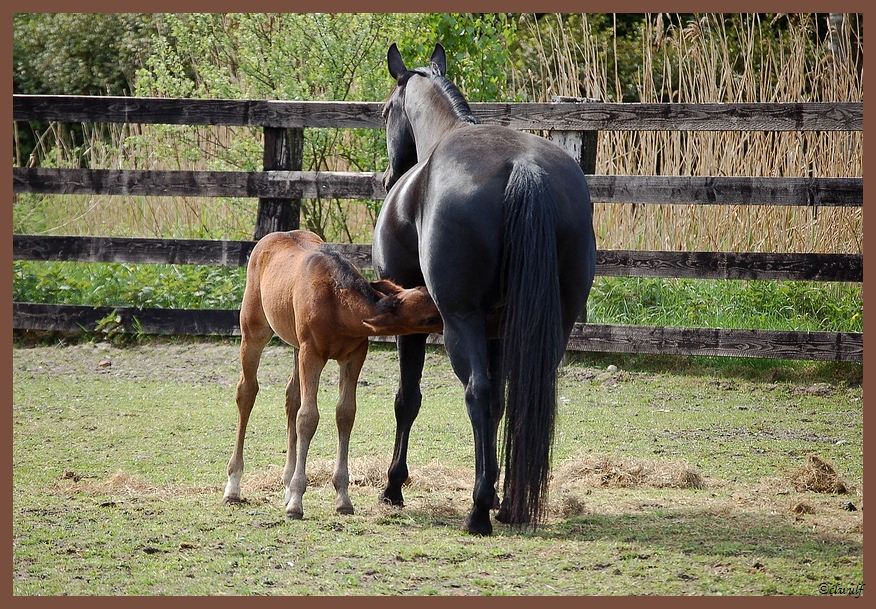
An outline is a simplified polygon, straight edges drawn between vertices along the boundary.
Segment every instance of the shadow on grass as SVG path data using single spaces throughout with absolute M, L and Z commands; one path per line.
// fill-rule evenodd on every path
M 829 534 L 819 534 L 801 526 L 795 526 L 784 516 L 769 516 L 746 512 L 726 514 L 700 509 L 691 509 L 612 515 L 595 514 L 575 517 L 540 530 L 534 534 L 545 538 L 584 541 L 609 541 L 651 546 L 690 555 L 703 554 L 722 557 L 745 556 L 798 560 L 802 557 L 832 561 L 842 557 L 860 556 L 864 548 L 861 543 Z
M 609 514 L 591 514 L 552 521 L 535 531 L 517 531 L 494 521 L 494 536 L 512 537 L 519 536 L 568 541 L 624 543 L 641 548 L 661 549 L 680 554 L 721 557 L 785 558 L 794 561 L 803 559 L 833 562 L 845 558 L 862 557 L 863 547 L 861 543 L 828 533 L 817 533 L 804 526 L 795 526 L 783 515 L 773 517 L 749 512 L 727 513 L 698 509 L 679 509 L 637 513 Z M 466 509 L 442 507 L 437 510 L 404 508 L 397 516 L 386 519 L 383 524 L 413 525 L 417 527 L 443 527 L 461 533 Z

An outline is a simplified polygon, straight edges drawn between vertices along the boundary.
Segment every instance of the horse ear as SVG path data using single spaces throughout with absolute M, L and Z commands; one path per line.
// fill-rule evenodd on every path
M 392 43 L 388 50 L 387 59 L 389 74 L 397 81 L 407 70 L 403 60 L 397 47 L 396 43 Z
M 377 315 L 371 318 L 363 320 L 363 325 L 376 335 L 382 334 L 388 328 L 398 321 L 398 309 L 400 305 L 400 301 L 395 294 L 383 294 L 376 306 Z M 399 288 L 390 282 L 372 282 L 372 286 L 376 283 L 385 283 L 396 288 Z
M 385 296 L 392 296 L 401 292 L 403 288 L 388 280 L 379 280 L 370 282 L 371 287 L 376 291 Z
M 437 73 L 437 75 L 442 76 L 446 75 L 446 56 L 444 48 L 440 43 L 437 43 L 430 59 L 433 71 Z

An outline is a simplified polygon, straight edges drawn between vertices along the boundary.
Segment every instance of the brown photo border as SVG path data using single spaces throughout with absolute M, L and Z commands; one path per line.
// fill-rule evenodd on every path
M 571 0 L 541 0 L 537 2 L 518 0 L 450 0 L 434 5 L 422 1 L 372 0 L 357 2 L 350 0 L 254 0 L 245 3 L 222 0 L 187 0 L 172 2 L 164 0 L 120 2 L 111 0 L 87 0 L 78 2 L 46 1 L 25 2 L 14 0 L 4 2 L 1 24 L 5 43 L 0 53 L 8 90 L 2 99 L 2 107 L 8 118 L 2 125 L 2 132 L 8 143 L 12 138 L 12 14 L 19 12 L 306 12 L 314 11 L 331 12 L 532 12 L 534 4 L 543 12 L 804 12 L 856 12 L 866 14 L 864 1 L 837 0 L 833 2 L 791 1 L 751 2 L 682 1 L 649 3 L 644 0 L 626 0 L 579 2 Z M 3 573 L 0 596 L 5 606 L 54 607 L 62 602 L 71 609 L 124 606 L 134 608 L 166 604 L 189 607 L 236 607 L 241 601 L 236 597 L 67 597 L 30 597 L 12 596 L 12 327 L 12 208 L 13 194 L 11 173 L 2 175 L 3 192 L 7 192 L 1 246 L 4 263 L 0 272 L 0 290 L 4 297 L 0 306 L 7 323 L 2 325 L 2 340 L 11 350 L 2 352 L 4 397 L 5 449 L 2 455 L 2 487 L 5 494 L 3 528 L 7 551 L 2 557 Z M 754 607 L 766 606 L 807 607 L 846 606 L 863 602 L 863 598 L 819 597 L 810 597 L 572 597 L 549 597 L 550 606 L 573 607 L 583 603 L 622 607 L 633 606 L 665 607 L 710 605 L 729 606 L 743 602 Z M 348 603 L 366 607 L 399 606 L 411 602 L 431 607 L 458 603 L 473 606 L 527 607 L 533 602 L 531 598 L 513 598 L 489 599 L 478 597 L 431 598 L 419 597 L 412 601 L 395 597 L 307 597 L 307 605 L 327 607 Z M 291 602 L 282 597 L 247 597 L 244 602 L 267 606 Z M 874 367 L 864 359 L 864 405 L 868 400 L 865 381 Z M 864 480 L 873 463 L 872 452 L 864 458 Z M 867 285 L 865 268 L 863 292 L 865 303 L 873 296 Z M 864 235 L 873 234 L 868 217 L 864 213 Z M 876 433 L 864 426 L 864 446 Z M 865 137 L 865 175 L 867 158 L 873 158 Z M 864 565 L 864 582 L 871 581 L 868 568 Z

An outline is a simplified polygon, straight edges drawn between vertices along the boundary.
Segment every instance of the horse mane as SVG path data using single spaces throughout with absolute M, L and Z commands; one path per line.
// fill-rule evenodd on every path
M 378 302 L 380 295 L 369 283 L 349 260 L 340 252 L 329 244 L 324 244 L 319 247 L 320 253 L 327 258 L 333 268 L 332 280 L 337 289 L 345 289 L 357 292 L 371 302 Z
M 478 120 L 474 116 L 467 101 L 457 87 L 447 78 L 427 68 L 420 68 L 412 71 L 426 77 L 432 82 L 437 85 L 449 103 L 454 114 L 460 120 L 473 124 L 478 124 Z

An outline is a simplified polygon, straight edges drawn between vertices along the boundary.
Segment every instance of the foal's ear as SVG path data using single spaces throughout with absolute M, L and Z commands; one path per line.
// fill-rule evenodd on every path
M 391 296 L 397 294 L 404 289 L 393 282 L 385 279 L 370 282 L 371 287 L 376 291 L 385 296 Z
M 389 74 L 397 81 L 403 74 L 407 72 L 407 69 L 397 47 L 396 43 L 392 43 L 388 50 L 387 59 Z
M 398 323 L 398 311 L 400 304 L 398 297 L 394 295 L 383 295 L 377 305 L 378 314 L 371 318 L 363 320 L 363 325 L 369 329 L 375 335 L 384 334 L 387 329 Z M 395 285 L 390 282 L 386 282 L 391 285 Z
M 430 59 L 433 72 L 436 72 L 440 76 L 444 76 L 446 73 L 446 56 L 444 48 L 440 43 L 437 43 Z

